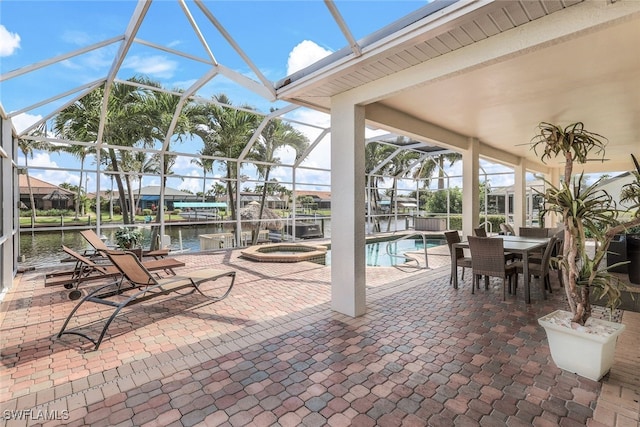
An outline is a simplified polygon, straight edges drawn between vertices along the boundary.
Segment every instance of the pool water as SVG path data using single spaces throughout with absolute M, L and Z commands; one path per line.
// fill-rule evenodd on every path
M 393 266 L 405 264 L 405 259 L 391 256 L 387 252 L 387 240 L 381 242 L 369 243 L 365 245 L 366 257 L 366 266 Z M 390 252 L 395 255 L 401 255 L 405 252 L 419 251 L 424 249 L 424 244 L 422 240 L 406 239 L 391 244 Z M 427 239 L 427 248 L 438 246 L 446 244 L 446 240 L 434 239 Z M 331 265 L 331 250 L 327 250 L 326 265 Z

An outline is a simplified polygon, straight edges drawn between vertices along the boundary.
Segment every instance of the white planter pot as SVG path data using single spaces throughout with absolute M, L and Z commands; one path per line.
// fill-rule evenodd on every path
M 547 334 L 552 359 L 558 367 L 565 370 L 593 380 L 598 381 L 609 371 L 613 363 L 617 337 L 626 329 L 624 324 L 599 319 L 589 318 L 587 326 L 579 329 L 574 329 L 553 320 L 567 315 L 572 316 L 569 312 L 558 310 L 538 319 L 539 324 L 544 327 Z

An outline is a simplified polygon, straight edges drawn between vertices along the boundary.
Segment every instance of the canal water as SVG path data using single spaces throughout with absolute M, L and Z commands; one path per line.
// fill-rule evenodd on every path
M 66 257 L 60 246 L 64 245 L 80 253 L 91 248 L 86 241 L 80 234 L 80 230 L 65 230 L 63 231 L 48 231 L 22 232 L 20 236 L 20 255 L 24 256 L 24 262 L 19 263 L 20 267 L 33 267 L 37 268 L 60 265 L 60 260 Z M 170 236 L 171 242 L 170 248 L 175 251 L 180 250 L 194 252 L 201 251 L 199 235 L 223 232 L 219 224 L 207 224 L 189 225 L 181 224 L 179 225 L 166 225 L 165 234 Z M 331 221 L 327 218 L 314 220 L 323 227 L 324 239 L 331 238 Z M 107 245 L 113 245 L 115 241 L 114 236 L 116 229 L 102 229 L 102 234 L 106 239 Z M 151 230 L 149 226 L 140 226 L 143 230 L 145 239 L 143 247 L 150 247 Z M 406 229 L 407 222 L 403 219 L 392 224 L 392 231 L 401 231 Z M 386 220 L 381 228 L 386 231 Z

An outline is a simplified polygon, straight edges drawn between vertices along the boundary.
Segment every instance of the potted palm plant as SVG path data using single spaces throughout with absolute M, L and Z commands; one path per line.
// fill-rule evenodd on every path
M 564 128 L 544 122 L 539 125 L 539 132 L 532 140 L 532 147 L 544 162 L 559 156 L 564 157 L 564 176 L 559 188 L 547 182 L 548 189 L 544 193 L 546 205 L 545 213 L 554 212 L 561 218 L 564 231 L 563 253 L 558 257 L 570 312 L 560 310 L 543 317 L 538 321 L 546 330 L 553 361 L 561 368 L 598 381 L 611 367 L 617 336 L 625 329 L 623 324 L 591 318 L 591 293 L 597 299 L 603 299 L 607 307 L 614 308 L 618 306 L 624 285 L 608 272 L 611 267 L 601 267 L 601 263 L 606 256 L 610 244 L 616 234 L 640 223 L 640 216 L 636 215 L 623 221 L 619 221 L 619 212 L 613 199 L 607 192 L 598 188 L 599 181 L 591 185 L 586 185 L 583 174 L 573 178 L 573 162 L 584 163 L 594 154 L 603 156 L 607 140 L 601 135 L 585 130 L 582 122 L 574 123 Z M 591 236 L 596 244 L 593 251 L 587 251 L 587 236 Z M 591 343 L 600 346 L 598 350 L 591 349 Z M 589 339 L 585 344 L 582 340 L 583 335 Z M 636 179 L 640 181 L 640 167 Z M 570 354 L 572 350 L 578 351 L 576 355 Z
M 143 240 L 143 236 L 142 231 L 136 228 L 130 227 L 120 227 L 115 233 L 115 237 L 116 243 L 119 248 L 123 250 L 136 250 L 140 248 Z

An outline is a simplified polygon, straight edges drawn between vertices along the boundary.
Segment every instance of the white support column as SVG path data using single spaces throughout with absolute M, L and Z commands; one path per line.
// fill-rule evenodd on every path
M 525 160 L 521 158 L 520 162 L 514 166 L 514 230 L 517 232 L 520 227 L 526 226 L 526 165 Z
M 474 138 L 470 138 L 469 143 L 469 149 L 462 152 L 463 170 L 463 190 L 462 209 L 463 213 L 462 220 L 462 233 L 463 241 L 467 235 L 473 235 L 473 228 L 478 226 L 480 217 L 479 206 L 479 153 L 480 149 L 478 140 Z
M 0 147 L 2 147 L 2 152 L 0 156 L 1 168 L 0 184 L 6 191 L 0 192 L 0 203 L 2 203 L 0 218 L 2 225 L 0 232 L 0 300 L 6 290 L 11 287 L 15 270 L 17 259 L 16 248 L 19 247 L 19 234 L 16 227 L 14 231 L 14 224 L 18 224 L 18 206 L 19 196 L 18 183 L 13 180 L 17 180 L 11 159 L 15 154 L 13 147 L 11 124 L 10 120 L 0 120 Z
M 365 107 L 354 105 L 347 99 L 332 99 L 331 122 L 331 196 L 332 202 L 331 215 L 332 239 L 331 276 L 332 290 L 331 305 L 333 310 L 353 317 L 363 315 L 366 311 L 365 266 L 365 155 L 364 151 L 365 143 Z

